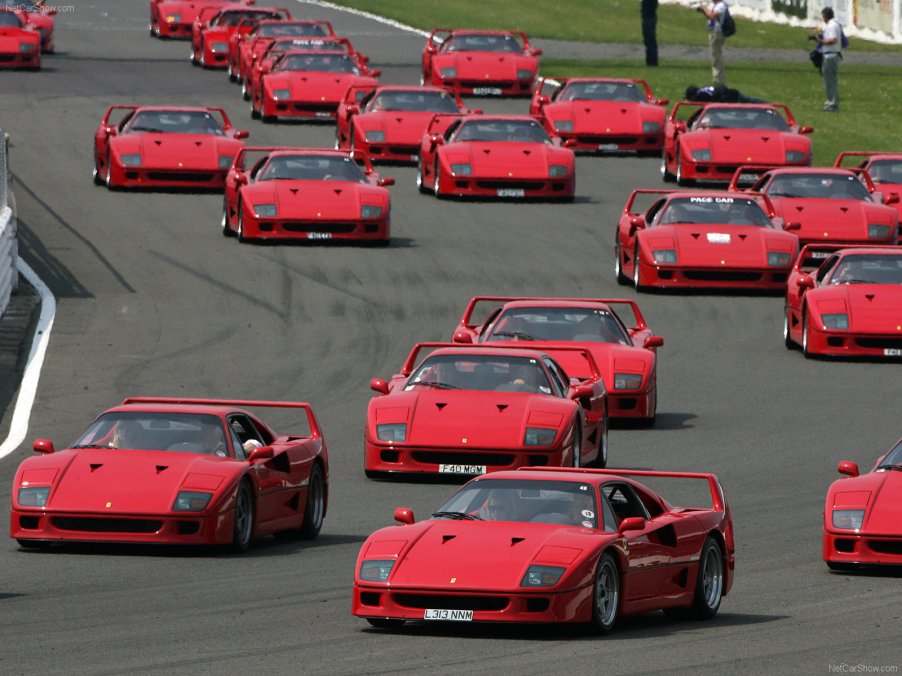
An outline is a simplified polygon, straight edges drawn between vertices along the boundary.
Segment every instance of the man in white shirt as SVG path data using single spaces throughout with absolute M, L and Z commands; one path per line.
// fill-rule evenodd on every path
M 822 17 L 826 25 L 822 33 L 810 37 L 817 41 L 824 57 L 821 69 L 826 95 L 826 100 L 822 109 L 829 112 L 838 112 L 839 108 L 838 74 L 839 64 L 842 58 L 841 52 L 842 42 L 842 26 L 835 17 L 832 7 L 825 7 L 822 11 Z
M 723 54 L 723 46 L 725 39 L 722 26 L 727 9 L 727 4 L 722 0 L 712 0 L 710 8 L 703 5 L 698 5 L 697 10 L 705 14 L 708 20 L 709 43 L 711 52 L 713 85 L 725 85 L 725 68 Z

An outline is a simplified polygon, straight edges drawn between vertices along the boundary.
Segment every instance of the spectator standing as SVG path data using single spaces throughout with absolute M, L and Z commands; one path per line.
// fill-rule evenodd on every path
M 826 26 L 821 34 L 810 36 L 810 39 L 817 41 L 823 54 L 823 61 L 821 67 L 821 72 L 824 83 L 826 98 L 823 109 L 828 112 L 839 112 L 838 70 L 842 56 L 841 52 L 842 44 L 842 26 L 835 17 L 834 10 L 828 6 L 823 9 L 821 13 Z
M 656 31 L 658 0 L 641 0 L 642 31 L 645 48 L 645 54 L 646 66 L 650 66 L 654 67 L 658 66 L 658 50 L 656 38 Z
M 723 53 L 723 47 L 725 39 L 723 31 L 723 21 L 727 11 L 727 3 L 722 0 L 712 0 L 709 7 L 700 4 L 697 9 L 707 17 L 712 66 L 713 85 L 725 85 L 725 67 Z

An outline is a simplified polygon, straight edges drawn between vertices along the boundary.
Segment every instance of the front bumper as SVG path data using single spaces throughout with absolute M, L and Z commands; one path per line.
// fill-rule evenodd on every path
M 495 449 L 404 446 L 375 443 L 366 438 L 364 466 L 367 472 L 454 474 L 469 476 L 527 466 L 542 466 L 559 467 L 563 465 L 565 453 L 560 449 Z
M 823 541 L 823 558 L 825 562 L 868 565 L 902 565 L 902 536 L 869 535 L 863 533 L 845 532 L 841 533 L 825 530 Z
M 858 333 L 847 330 L 840 331 L 822 330 L 809 320 L 808 327 L 808 351 L 813 354 L 828 356 L 869 357 L 896 359 L 902 359 L 902 333 Z
M 637 263 L 640 269 L 640 285 L 658 288 L 699 288 L 722 289 L 753 289 L 767 291 L 784 291 L 790 268 L 763 267 L 759 268 L 721 267 L 686 267 L 670 265 L 658 265 L 650 264 L 640 258 Z

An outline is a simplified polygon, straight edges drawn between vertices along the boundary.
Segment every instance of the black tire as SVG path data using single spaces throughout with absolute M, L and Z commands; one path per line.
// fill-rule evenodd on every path
M 855 571 L 859 569 L 859 564 L 853 563 L 837 562 L 827 561 L 826 563 L 828 567 L 831 571 L 842 572 L 846 572 Z M 22 541 L 19 541 L 21 545 Z
M 784 313 L 783 336 L 784 344 L 786 348 L 792 350 L 797 349 L 797 344 L 790 338 L 790 313 L 787 308 Z
M 104 183 L 107 189 L 111 191 L 115 190 L 117 188 L 112 184 L 111 171 L 111 160 L 109 150 L 106 157 L 106 172 L 104 178 Z
M 228 208 L 227 201 L 224 197 L 223 209 L 223 213 L 221 223 L 222 234 L 226 237 L 230 237 L 234 235 L 234 232 L 230 229 L 229 225 L 228 216 Z
M 51 543 L 47 541 L 36 540 L 22 539 L 17 539 L 17 543 L 18 543 L 20 547 L 28 549 L 45 549 L 50 547 Z
M 319 464 L 314 464 L 309 477 L 307 497 L 303 519 L 299 531 L 300 539 L 316 539 L 321 529 L 326 510 L 326 490 L 322 470 Z
M 254 519 L 254 501 L 253 492 L 249 483 L 245 480 L 241 482 L 238 488 L 236 499 L 232 541 L 229 546 L 230 551 L 237 553 L 245 552 L 249 548 L 252 538 Z
M 682 158 L 679 147 L 676 148 L 676 166 L 675 181 L 678 186 L 685 187 L 694 185 L 695 181 L 683 178 L 682 162 Z
M 609 427 L 609 419 L 607 409 L 607 405 L 605 405 L 603 420 L 604 431 L 598 445 L 598 453 L 596 458 L 592 465 L 597 468 L 603 468 L 607 467 L 609 447 L 609 437 L 608 433 Z
M 582 428 L 578 421 L 574 424 L 574 437 L 572 445 L 572 468 L 581 468 L 582 431 Z
M 367 622 L 374 627 L 382 629 L 393 629 L 400 628 L 405 622 L 405 620 L 398 619 L 378 618 L 366 618 Z
M 714 537 L 709 536 L 706 540 L 700 554 L 698 571 L 693 600 L 687 614 L 690 619 L 705 620 L 713 618 L 718 612 L 724 589 L 724 555 L 719 543 Z
M 422 163 L 418 163 L 416 178 L 416 184 L 418 189 L 420 193 L 424 194 L 428 194 L 431 192 L 429 188 L 425 183 L 423 171 Z
M 250 113 L 252 119 L 260 119 L 260 113 L 257 109 L 255 103 L 254 97 L 252 92 L 249 99 L 250 103 Z
M 601 556 L 596 568 L 593 587 L 592 624 L 595 631 L 600 634 L 607 634 L 614 628 L 619 617 L 620 607 L 621 582 L 619 568 L 612 552 L 606 551 Z
M 671 183 L 675 181 L 675 176 L 667 169 L 666 152 L 662 157 L 661 172 L 663 181 L 666 183 Z
M 240 243 L 247 243 L 248 241 L 244 234 L 243 220 L 243 206 L 240 201 L 237 204 L 237 228 L 236 237 Z
M 807 308 L 802 308 L 802 343 L 801 347 L 804 357 L 810 359 L 815 355 L 809 350 L 809 341 L 808 328 L 809 322 Z
M 615 235 L 614 253 L 615 251 L 615 275 L 617 283 L 625 286 L 630 284 L 630 278 L 623 274 L 622 265 L 622 248 L 619 239 L 619 233 Z
M 633 262 L 634 266 L 632 281 L 634 289 L 638 291 L 644 288 L 641 282 L 640 276 L 639 253 L 639 246 L 637 241 L 634 253 L 634 258 Z
M 97 166 L 97 161 L 95 157 L 92 175 L 93 183 L 96 185 L 100 186 L 104 185 L 104 179 L 101 175 L 99 170 Z
M 433 186 L 433 191 L 434 195 L 438 198 L 442 198 L 442 194 L 440 190 L 440 178 L 439 163 L 437 158 L 436 160 L 434 169 Z
M 243 100 L 247 101 L 251 101 L 251 96 L 247 78 L 242 79 L 242 94 Z

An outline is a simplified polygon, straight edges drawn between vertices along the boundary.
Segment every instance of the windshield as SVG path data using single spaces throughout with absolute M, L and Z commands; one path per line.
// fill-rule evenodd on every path
M 886 457 L 880 464 L 880 467 L 902 467 L 902 442 L 900 442 Z
M 223 423 L 217 416 L 205 414 L 146 412 L 115 412 L 102 415 L 89 426 L 73 444 L 71 448 L 106 448 L 128 450 L 148 450 L 212 454 L 224 457 L 231 456 Z
M 493 324 L 485 341 L 520 340 L 583 342 L 630 344 L 629 338 L 611 311 L 593 308 L 517 307 L 503 312 Z
M 214 135 L 222 136 L 224 133 L 219 123 L 210 113 L 202 111 L 142 111 L 137 113 L 131 121 L 126 131 L 131 132 L 172 133 Z
M 530 120 L 469 120 L 462 124 L 453 139 L 458 142 L 467 141 L 545 143 L 551 142 L 548 135 L 538 123 Z
M 0 11 L 0 27 L 15 27 L 19 28 L 23 25 L 21 20 L 13 13 L 5 11 Z
M 235 27 L 243 19 L 265 19 L 272 18 L 278 15 L 272 12 L 252 11 L 242 11 L 231 11 L 220 14 L 218 19 L 211 22 L 211 26 L 226 27 Z
M 460 519 L 556 524 L 598 528 L 595 488 L 590 484 L 574 482 L 502 479 L 485 479 L 470 482 L 455 494 L 433 514 L 433 518 Z
M 359 69 L 347 55 L 315 54 L 287 54 L 279 63 L 278 70 L 285 71 L 296 71 L 342 73 L 359 75 Z
M 523 49 L 519 42 L 512 35 L 478 34 L 458 34 L 450 37 L 444 42 L 441 49 L 445 52 L 470 51 L 502 52 L 511 53 L 522 53 Z
M 777 174 L 764 191 L 771 197 L 808 198 L 846 200 L 870 200 L 870 195 L 867 189 L 856 176 L 852 174 L 846 175 L 810 173 L 812 174 Z
M 500 355 L 461 354 L 463 355 L 433 355 L 424 360 L 407 381 L 404 390 L 420 388 L 449 389 L 475 391 L 530 392 L 550 395 L 552 391 L 548 377 L 538 359 Z
M 898 254 L 855 254 L 844 256 L 835 267 L 827 281 L 831 284 L 875 284 L 902 285 L 902 252 Z
M 318 181 L 323 180 L 365 183 L 366 179 L 358 167 L 349 157 L 333 156 L 297 155 L 299 156 L 280 156 L 272 157 L 261 170 L 257 177 L 256 181 L 279 180 L 307 180 Z
M 692 128 L 696 130 L 715 128 L 772 130 L 781 131 L 789 131 L 789 126 L 782 116 L 774 109 L 764 108 L 714 108 L 706 111 L 697 119 Z
M 293 23 L 273 23 L 261 26 L 257 34 L 260 36 L 269 37 L 296 36 L 327 36 L 328 32 L 323 24 L 305 23 L 301 24 Z
M 747 198 L 723 197 L 691 197 L 671 199 L 659 214 L 656 225 L 697 224 L 730 225 L 743 225 L 763 227 L 770 227 L 771 223 L 767 215 L 755 201 Z
M 370 112 L 385 111 L 395 111 L 426 112 L 454 114 L 459 112 L 456 102 L 448 93 L 441 91 L 434 91 L 388 90 L 379 92 L 370 103 L 368 108 Z
M 902 184 L 902 159 L 885 159 L 872 161 L 867 169 L 873 181 L 880 183 Z
M 581 100 L 598 101 L 642 102 L 646 100 L 645 93 L 633 83 L 606 81 L 598 81 L 584 82 L 569 82 L 556 100 L 561 101 Z

